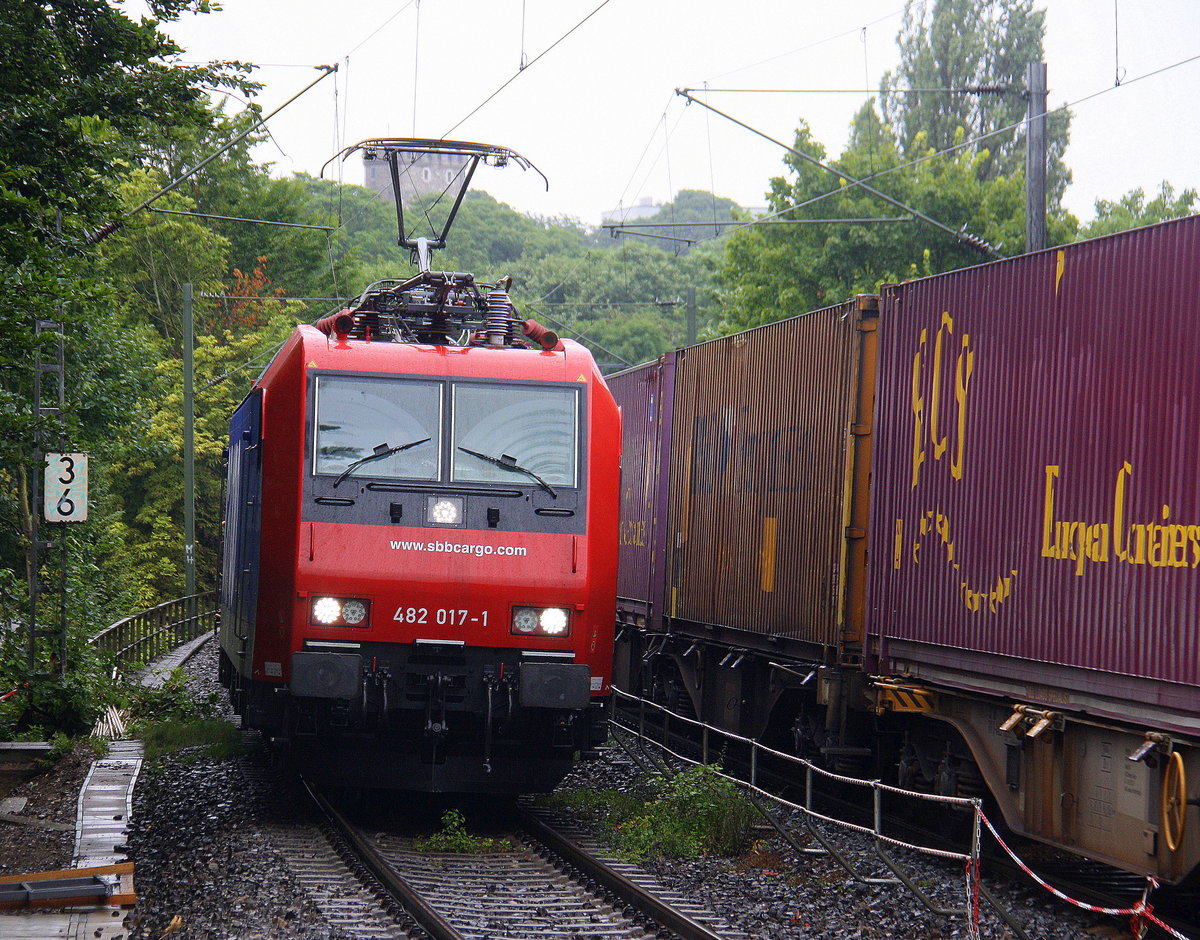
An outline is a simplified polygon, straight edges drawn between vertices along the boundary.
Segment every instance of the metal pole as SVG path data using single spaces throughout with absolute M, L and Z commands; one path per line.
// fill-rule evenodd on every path
M 186 592 L 189 596 L 196 593 L 195 554 L 194 443 L 194 385 L 193 362 L 193 286 L 190 282 L 183 285 L 183 387 L 184 421 L 183 459 L 184 463 L 184 553 Z
M 1047 65 L 1043 62 L 1029 62 L 1027 72 L 1028 101 L 1027 114 L 1026 190 L 1026 252 L 1038 251 L 1046 248 L 1046 139 Z
M 694 285 L 689 285 L 687 289 L 687 304 L 686 308 L 687 322 L 687 346 L 695 345 L 697 340 L 697 318 L 696 289 Z

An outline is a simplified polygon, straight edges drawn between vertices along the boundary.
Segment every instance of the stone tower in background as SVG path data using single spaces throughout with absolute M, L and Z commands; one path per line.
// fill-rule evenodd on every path
M 437 195 L 445 191 L 453 195 L 457 193 L 457 188 L 461 181 L 460 175 L 464 168 L 464 159 L 460 156 L 445 154 L 423 154 L 414 162 L 401 168 L 401 190 L 406 199 L 412 196 Z M 392 184 L 388 160 L 364 154 L 364 186 L 392 199 Z

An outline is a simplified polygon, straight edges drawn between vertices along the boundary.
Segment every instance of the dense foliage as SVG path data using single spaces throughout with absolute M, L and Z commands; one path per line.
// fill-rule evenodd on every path
M 90 626 L 129 606 L 119 556 L 122 534 L 111 511 L 111 480 L 100 474 L 92 478 L 96 523 L 42 536 L 56 543 L 48 558 L 58 568 L 64 555 L 69 569 L 65 589 L 50 565 L 30 571 L 28 550 L 33 530 L 34 475 L 41 472 L 35 449 L 87 450 L 100 462 L 117 454 L 130 415 L 137 410 L 150 372 L 136 339 L 139 329 L 112 301 L 112 288 L 89 246 L 89 234 L 116 217 L 121 204 L 117 185 L 124 175 L 148 163 L 156 141 L 173 131 L 209 122 L 206 88 L 252 89 L 235 63 L 186 68 L 166 61 L 179 51 L 158 29 L 158 20 L 133 21 L 106 0 L 1 0 L 0 58 L 4 61 L 0 85 L 0 273 L 0 419 L 0 675 L 12 681 L 24 673 L 29 582 L 38 583 L 42 624 L 64 614 L 72 630 L 70 655 L 64 663 L 50 643 L 37 652 L 34 670 L 64 674 L 61 680 L 34 688 L 22 699 L 29 714 L 70 727 L 86 712 L 90 672 L 80 648 Z M 67 392 L 63 414 L 39 418 L 33 410 L 34 363 L 55 358 L 55 332 L 35 330 L 38 321 L 64 324 Z M 149 6 L 159 21 L 205 5 L 185 0 L 157 0 Z M 53 374 L 46 374 L 46 405 L 58 405 Z
M 1034 9 L 1034 0 L 907 0 L 903 23 L 897 41 L 902 56 L 898 68 L 884 76 L 881 85 L 882 118 L 894 130 L 903 153 L 912 158 L 928 147 L 941 151 L 959 143 L 962 136 L 983 139 L 970 149 L 984 157 L 974 165 L 982 178 L 994 179 L 1024 172 L 1026 138 L 1021 124 L 1027 113 L 1027 66 L 1042 61 L 1046 12 Z M 1050 206 L 1057 206 L 1071 177 L 1062 159 L 1068 142 L 1069 114 L 1055 111 L 1047 121 L 1048 183 Z
M 238 62 L 185 67 L 157 25 L 187 12 L 206 12 L 206 0 L 151 0 L 152 19 L 133 21 L 114 0 L 0 0 L 0 114 L 0 467 L 0 694 L 24 688 L 0 707 L 0 733 L 38 726 L 79 729 L 104 699 L 105 667 L 87 648 L 86 638 L 125 614 L 183 594 L 183 284 L 194 287 L 197 551 L 199 588 L 214 588 L 219 564 L 224 442 L 229 414 L 295 324 L 320 317 L 380 277 L 408 276 L 415 270 L 396 244 L 395 208 L 368 189 L 297 175 L 280 180 L 252 157 L 254 133 L 181 181 L 188 170 L 251 125 L 258 109 L 229 113 L 211 103 L 209 89 L 255 90 Z M 519 311 L 591 346 L 606 372 L 644 361 L 685 342 L 820 307 L 891 280 L 973 264 L 984 256 L 961 240 L 878 200 L 851 181 L 868 177 L 897 200 L 1010 256 L 1023 250 L 1022 135 L 1010 131 L 973 146 L 943 150 L 1020 117 L 1013 95 L 913 97 L 900 92 L 915 85 L 1020 84 L 1025 60 L 1041 57 L 1042 16 L 1028 0 L 910 0 L 901 39 L 902 65 L 884 80 L 881 111 L 872 100 L 854 116 L 850 141 L 829 172 L 792 153 L 767 193 L 774 224 L 753 224 L 717 239 L 715 222 L 748 221 L 747 212 L 712 193 L 684 190 L 645 222 L 644 232 L 678 239 L 607 233 L 570 220 L 524 216 L 481 191 L 469 194 L 437 266 L 474 273 L 485 283 L 510 274 Z M 1082 228 L 1060 208 L 1066 117 L 1051 127 L 1051 242 L 1101 234 L 1194 211 L 1197 193 L 1164 185 L 1152 199 L 1140 191 L 1097 205 L 1097 220 Z M 87 451 L 91 458 L 89 517 L 85 524 L 41 529 L 55 547 L 30 571 L 39 450 Z M 62 323 L 66 361 L 63 414 L 37 417 L 32 404 L 36 361 L 54 356 L 56 332 L 35 332 L 37 320 Z M 48 645 L 38 648 L 33 671 L 53 678 L 31 682 L 26 655 L 31 583 L 39 584 L 38 625 L 70 625 L 67 661 Z M 825 150 L 800 120 L 794 149 L 826 161 Z M 807 221 L 831 217 L 887 220 L 834 225 Z M 212 216 L 260 219 L 302 226 L 256 225 Z
M 650 775 L 639 780 L 638 786 L 631 789 L 598 791 L 589 789 L 561 790 L 543 800 L 548 805 L 568 808 L 606 831 L 608 840 L 623 857 L 638 861 L 649 858 L 693 858 L 703 854 L 738 855 L 748 846 L 753 824 L 759 819 L 755 808 L 732 780 L 722 774 L 720 766 L 702 764 L 668 775 Z

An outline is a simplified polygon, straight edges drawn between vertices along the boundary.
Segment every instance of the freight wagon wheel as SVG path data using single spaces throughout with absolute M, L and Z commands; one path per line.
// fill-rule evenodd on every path
M 1186 793 L 1186 773 L 1181 755 L 1177 751 L 1171 753 L 1164 771 L 1161 789 L 1161 825 L 1169 850 L 1174 853 L 1182 844 L 1186 826 L 1186 816 L 1188 804 Z

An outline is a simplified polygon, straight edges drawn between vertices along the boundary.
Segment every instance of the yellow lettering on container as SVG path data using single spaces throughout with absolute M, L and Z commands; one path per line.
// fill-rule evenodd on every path
M 953 390 L 955 445 L 951 451 L 948 435 L 942 430 L 942 396 L 944 380 L 943 345 L 954 333 L 954 321 L 948 312 L 943 312 L 941 322 L 935 335 L 932 363 L 927 363 L 928 330 L 921 331 L 912 367 L 911 407 L 913 415 L 912 487 L 919 485 L 922 464 L 926 461 L 926 446 L 930 447 L 933 459 L 938 462 L 949 453 L 950 475 L 955 480 L 963 480 L 968 390 L 974 367 L 974 355 L 968 334 L 961 335 L 959 352 L 954 365 Z M 924 394 L 928 383 L 928 397 Z
M 1137 566 L 1187 568 L 1200 568 L 1200 525 L 1171 523 L 1171 505 L 1162 504 L 1160 510 L 1161 522 L 1128 522 L 1128 488 L 1133 476 L 1133 464 L 1124 462 L 1116 475 L 1112 508 L 1111 523 L 1056 519 L 1056 482 L 1060 475 L 1060 467 L 1051 464 L 1045 467 L 1041 557 L 1074 562 L 1076 575 L 1082 576 L 1088 563 L 1106 563 L 1113 559 L 1121 563 Z

